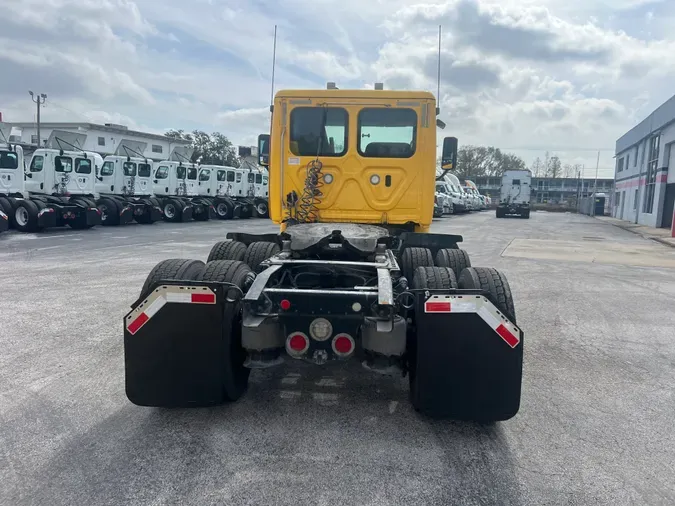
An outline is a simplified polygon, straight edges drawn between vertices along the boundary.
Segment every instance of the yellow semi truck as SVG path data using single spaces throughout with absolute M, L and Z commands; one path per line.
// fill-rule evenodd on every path
M 245 393 L 251 369 L 279 366 L 290 360 L 304 360 L 320 366 L 333 361 L 358 360 L 373 373 L 408 376 L 412 406 L 426 414 L 458 419 L 488 421 L 505 420 L 517 414 L 520 402 L 524 332 L 517 326 L 512 296 L 506 277 L 494 268 L 472 267 L 467 253 L 458 246 L 463 237 L 429 232 L 434 206 L 437 112 L 434 96 L 427 92 L 376 90 L 338 90 L 330 86 L 322 90 L 280 90 L 274 98 L 270 133 L 259 136 L 260 164 L 270 169 L 270 218 L 281 226 L 278 234 L 228 233 L 227 239 L 214 245 L 207 261 L 172 259 L 159 262 L 148 275 L 138 299 L 124 318 L 124 336 L 127 397 L 137 405 L 162 407 L 211 405 L 238 399 Z M 442 169 L 455 169 L 458 139 L 447 136 L 443 141 Z

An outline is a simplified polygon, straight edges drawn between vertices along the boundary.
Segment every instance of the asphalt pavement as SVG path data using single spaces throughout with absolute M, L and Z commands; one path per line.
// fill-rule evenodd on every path
M 238 403 L 210 409 L 168 410 L 132 406 L 124 394 L 122 320 L 153 264 L 165 258 L 206 258 L 212 245 L 229 231 L 270 232 L 278 229 L 267 220 L 141 225 L 80 231 L 61 229 L 38 234 L 0 234 L 0 505 L 118 505 L 125 504 L 236 505 L 498 505 L 675 504 L 675 331 L 675 250 L 587 216 L 537 212 L 528 220 L 495 218 L 493 211 L 436 219 L 432 231 L 463 234 L 474 266 L 493 266 L 505 271 L 513 290 L 518 322 L 526 333 L 522 409 L 514 419 L 491 426 L 430 420 L 414 412 L 408 401 L 407 380 L 376 377 L 355 364 L 314 367 L 296 363 L 264 372 L 253 371 L 248 394 Z

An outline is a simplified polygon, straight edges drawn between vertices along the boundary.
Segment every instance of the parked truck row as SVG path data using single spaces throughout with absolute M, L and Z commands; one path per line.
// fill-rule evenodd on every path
M 22 146 L 0 143 L 0 232 L 11 227 L 23 232 L 34 232 L 47 228 L 67 225 L 75 229 L 86 229 L 98 225 L 122 225 L 132 222 L 150 224 L 160 220 L 175 222 L 179 221 L 260 217 L 268 217 L 268 178 L 267 171 L 214 165 L 198 165 L 189 161 L 155 161 L 139 156 L 108 155 L 104 158 L 97 153 L 79 150 L 71 144 L 69 149 L 39 148 L 25 161 Z
M 478 211 L 487 209 L 491 204 L 491 200 L 489 196 L 481 195 L 477 187 L 474 182 L 470 180 L 465 180 L 463 184 L 456 175 L 449 173 L 444 174 L 437 170 L 434 216 L 439 217 L 444 215 L 464 213 L 472 211 Z

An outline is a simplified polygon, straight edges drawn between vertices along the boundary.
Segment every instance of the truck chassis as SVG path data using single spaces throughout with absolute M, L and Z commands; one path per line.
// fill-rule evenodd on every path
M 124 342 L 127 397 L 136 405 L 165 407 L 213 405 L 236 400 L 244 394 L 251 369 L 272 367 L 297 358 L 321 366 L 330 361 L 358 359 L 366 369 L 379 374 L 409 376 L 411 402 L 416 409 L 428 415 L 485 422 L 510 419 L 519 411 L 524 334 L 516 324 L 512 298 L 506 277 L 494 269 L 471 267 L 467 253 L 457 247 L 462 236 L 414 233 L 375 226 L 324 223 L 289 226 L 283 234 L 228 234 L 228 240 L 215 244 L 206 264 L 196 260 L 171 259 L 161 262 L 150 272 L 138 299 L 124 318 Z

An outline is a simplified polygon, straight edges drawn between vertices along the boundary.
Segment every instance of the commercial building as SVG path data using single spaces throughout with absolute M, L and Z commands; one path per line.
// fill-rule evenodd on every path
M 673 211 L 675 203 L 675 169 L 670 172 L 669 167 L 675 167 L 675 150 L 671 149 L 675 142 L 675 95 L 641 122 L 616 141 L 616 166 L 613 217 L 648 226 L 669 228 L 672 223 Z
M 73 144 L 86 151 L 98 152 L 103 156 L 112 154 L 136 156 L 141 155 L 149 159 L 158 160 L 167 160 L 177 147 L 185 148 L 189 145 L 187 141 L 172 139 L 163 135 L 130 130 L 126 126 L 108 123 L 103 125 L 91 123 L 76 123 L 52 122 L 40 124 L 40 145 L 58 148 L 60 144 L 64 149 L 70 149 L 68 144 Z M 38 147 L 38 139 L 37 124 L 31 123 L 3 123 L 11 126 L 10 142 L 21 144 L 30 152 Z
M 575 208 L 578 196 L 587 196 L 593 193 L 604 193 L 610 198 L 614 185 L 614 179 L 597 179 L 597 188 L 595 178 L 560 178 L 532 177 L 531 200 L 533 204 L 547 204 Z M 476 177 L 474 181 L 482 194 L 490 196 L 495 203 L 499 200 L 501 181 L 501 177 Z

